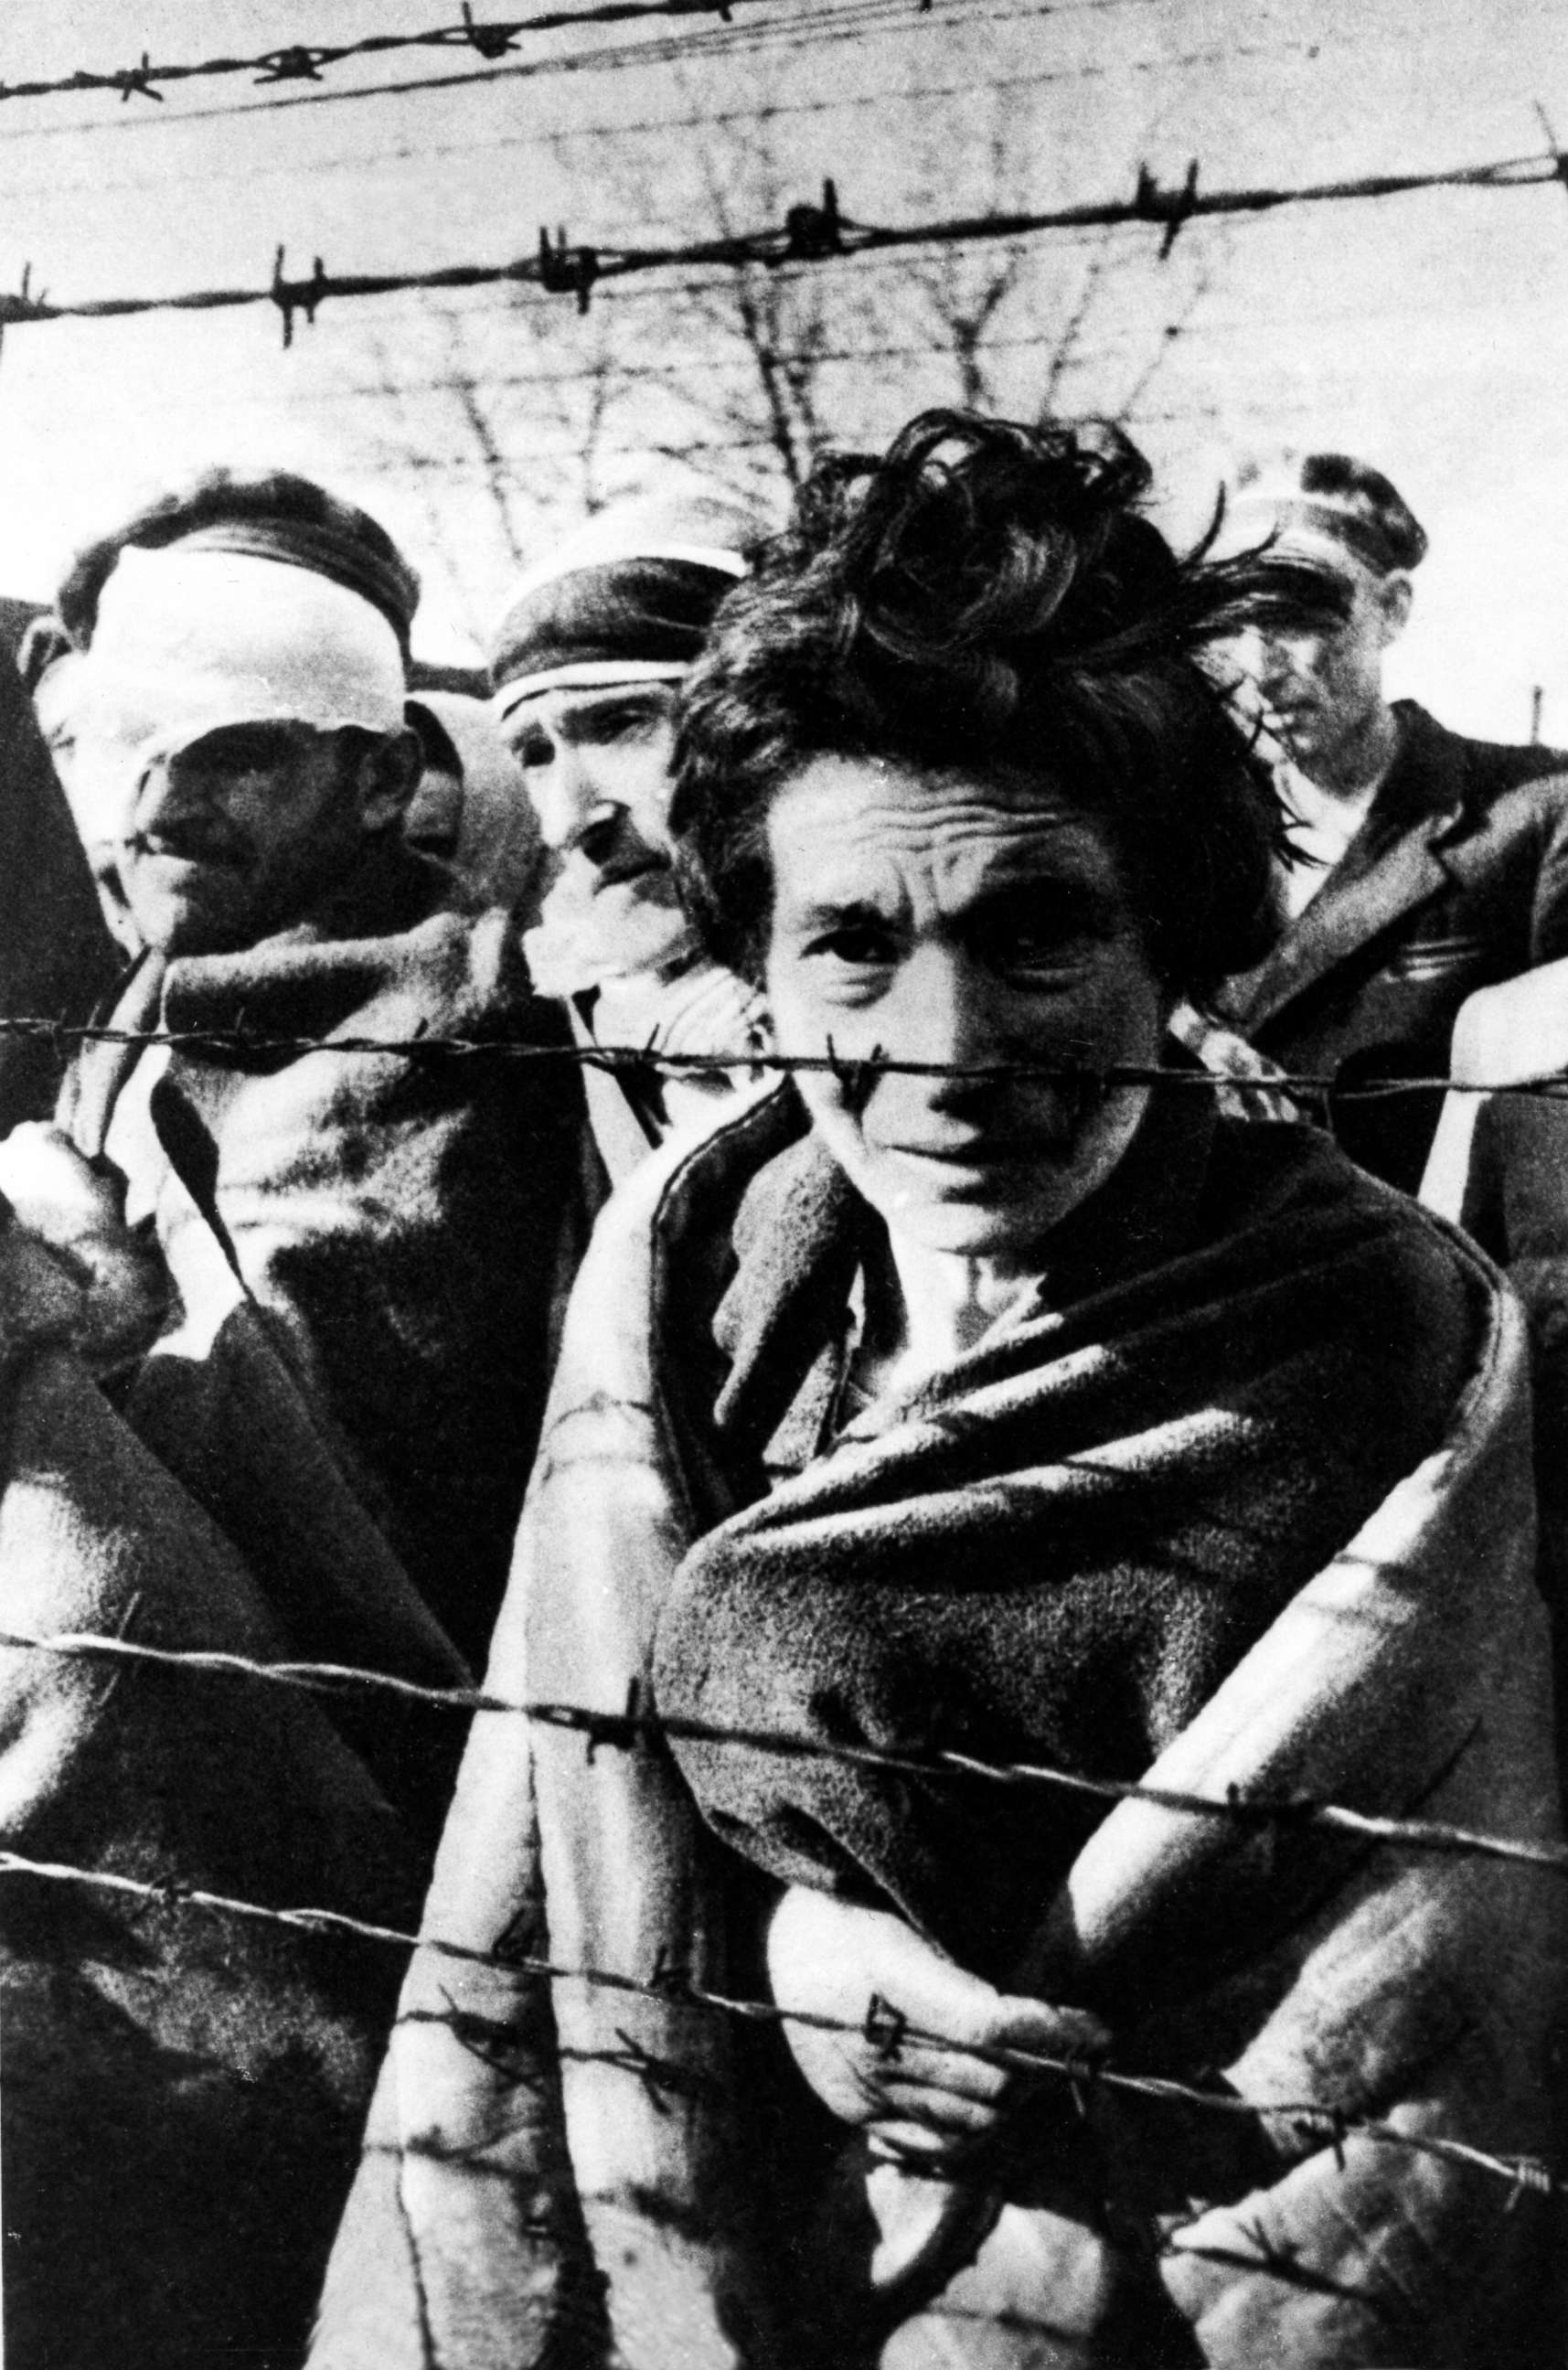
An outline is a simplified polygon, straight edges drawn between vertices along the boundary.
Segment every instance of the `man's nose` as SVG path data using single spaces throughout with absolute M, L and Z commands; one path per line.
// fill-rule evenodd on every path
M 998 1064 L 1016 1055 L 999 1005 L 997 982 L 960 949 L 935 946 L 923 951 L 905 966 L 900 1041 L 885 1048 L 897 1058 L 931 1065 L 932 1074 L 919 1082 L 932 1099 L 940 1101 L 974 1092 L 974 1082 L 961 1074 Z
M 132 803 L 132 829 L 144 830 L 154 822 L 209 810 L 213 802 L 213 784 L 207 774 L 177 753 L 162 753 L 145 761 L 140 772 Z
M 545 844 L 554 852 L 565 855 L 574 849 L 595 823 L 610 819 L 617 811 L 616 802 L 605 795 L 596 779 L 592 766 L 578 751 L 559 747 L 550 765 L 530 774 L 528 788 Z
M 1266 662 L 1268 639 L 1258 626 L 1248 626 L 1238 632 L 1224 647 L 1231 661 L 1244 676 L 1258 677 Z
M 1297 651 L 1292 639 L 1283 633 L 1260 633 L 1257 673 L 1263 686 L 1289 680 L 1295 672 Z

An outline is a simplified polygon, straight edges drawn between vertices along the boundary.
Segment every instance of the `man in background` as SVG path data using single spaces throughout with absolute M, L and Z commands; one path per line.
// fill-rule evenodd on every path
M 111 1018 L 117 1030 L 201 1034 L 186 1047 L 90 1044 L 74 1065 L 63 1116 L 81 1154 L 105 1156 L 127 1179 L 129 1222 L 154 1229 L 178 1290 L 192 1242 L 215 1237 L 325 1416 L 341 1432 L 366 1500 L 421 1594 L 465 1654 L 483 1656 L 548 1380 L 551 1315 L 582 1110 L 571 1064 L 492 1052 L 456 1062 L 400 1052 L 298 1050 L 290 1041 L 520 1041 L 538 1053 L 564 1042 L 559 1018 L 532 995 L 508 914 L 453 915 L 445 876 L 403 844 L 402 821 L 421 778 L 421 747 L 405 721 L 405 656 L 418 580 L 376 523 L 303 479 L 214 477 L 151 508 L 81 556 L 61 589 L 60 622 L 74 649 L 39 685 L 70 673 L 71 752 L 63 765 L 101 885 L 119 901 L 122 938 L 141 950 Z
M 322 1903 L 394 1931 L 415 1916 L 464 1728 L 428 1697 L 472 1683 L 502 1587 L 552 1361 L 555 1310 L 581 1228 L 582 1099 L 562 1017 L 532 993 L 511 912 L 454 912 L 447 878 L 404 842 L 421 754 L 405 721 L 405 650 L 418 580 L 375 521 L 300 478 L 221 476 L 157 503 L 85 552 L 61 587 L 57 666 L 72 801 L 133 964 L 107 1027 L 74 1063 L 58 1126 L 22 1125 L 0 1145 L 0 1548 L 9 1629 L 40 1640 L 84 1633 L 167 1659 L 200 1651 L 250 1663 L 319 1662 L 376 1675 L 322 1697 L 244 1679 L 0 1645 L 0 1784 L 6 1848 L 144 1886 L 140 1895 L 8 1879 L 0 1970 L 6 2031 L 6 2336 L 27 2359 L 87 2364 L 124 2353 L 157 2370 L 194 2358 L 297 2359 L 397 1991 L 395 1953 L 181 1904 L 193 1891 L 275 1908 Z
M 703 956 L 679 903 L 668 823 L 676 694 L 724 597 L 745 573 L 755 523 L 713 500 L 686 496 L 617 505 L 602 513 L 519 582 L 491 641 L 492 709 L 515 759 L 559 873 L 525 944 L 536 989 L 566 1001 L 574 1034 L 583 1048 L 631 1046 L 651 1056 L 743 1057 L 761 1045 L 766 1025 L 758 995 Z M 585 1080 L 594 1142 L 610 1183 L 618 1182 L 671 1128 L 709 1118 L 747 1072 L 745 1064 L 671 1072 L 651 1059 L 587 1069 Z
M 1428 548 L 1425 532 L 1386 476 L 1350 455 L 1315 453 L 1280 481 L 1243 497 L 1233 516 L 1237 534 L 1322 581 L 1323 602 L 1244 637 L 1238 654 L 1283 755 L 1278 777 L 1297 860 L 1276 878 L 1278 939 L 1260 966 L 1228 983 L 1219 1002 L 1223 1018 L 1286 1071 L 1324 1076 L 1341 1091 L 1374 1078 L 1447 1075 L 1451 1029 L 1471 992 L 1568 952 L 1568 778 L 1558 753 L 1477 742 L 1448 731 L 1414 701 L 1386 698 L 1383 662 L 1412 610 L 1412 575 Z M 1355 1159 L 1410 1191 L 1417 1187 L 1436 1121 L 1438 1096 L 1410 1093 L 1356 1100 L 1330 1093 L 1334 1131 Z

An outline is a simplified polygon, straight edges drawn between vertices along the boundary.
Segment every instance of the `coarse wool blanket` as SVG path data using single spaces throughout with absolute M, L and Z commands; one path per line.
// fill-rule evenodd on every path
M 1475 2365 L 1550 2359 L 1553 2210 L 1461 2153 L 1553 2157 L 1549 2038 L 1561 2004 L 1561 1880 L 1472 1854 L 1417 1852 L 1125 1800 L 1095 1820 L 1065 1813 L 1048 1790 L 1003 1794 L 725 1747 L 632 1750 L 497 1710 L 476 1722 L 321 2312 L 316 2370 L 880 2364 L 882 2370 L 1156 2370 L 1156 2365 Z M 1464 1239 L 1357 1173 L 1310 1131 L 1165 1119 L 1139 1140 L 1166 1191 L 1128 1199 L 1122 1252 L 1083 1249 L 1082 1293 L 1027 1314 L 907 1402 L 834 1434 L 848 1292 L 866 1222 L 811 1144 L 787 1092 L 638 1183 L 606 1213 L 576 1292 L 545 1443 L 487 1684 L 499 1695 L 618 1713 L 638 1699 L 836 1743 L 952 1743 L 1009 1755 L 1036 1739 L 1066 1766 L 1205 1797 L 1302 1795 L 1548 1842 L 1557 1835 L 1545 1616 L 1536 1582 L 1526 1356 L 1517 1306 Z M 1113 2066 L 1257 2109 L 1291 2106 L 1380 2124 L 1381 2135 L 1089 2085 L 1081 2111 L 953 2192 L 867 2160 L 806 2093 L 771 2029 L 689 1995 L 758 1996 L 758 1930 L 780 1876 L 892 1903 L 965 1964 L 1107 2022 Z M 559 1971 L 548 1986 L 513 1961 L 539 1952 Z
M 76 1345 L 96 1333 L 82 1272 L 10 1220 L 0 1230 L 0 1850 L 66 1873 L 0 1873 L 0 2139 L 6 2191 L 5 2353 L 17 2370 L 92 2370 L 121 2360 L 151 2370 L 237 2362 L 279 2370 L 298 2363 L 395 2003 L 404 1954 L 385 1945 L 217 1912 L 183 1897 L 197 1890 L 262 1908 L 327 1908 L 406 1932 L 428 1877 L 432 1802 L 455 1758 L 453 1717 L 308 1695 L 256 1681 L 7 1642 L 104 1636 L 143 1648 L 363 1664 L 428 1686 L 462 1686 L 467 1674 L 338 1465 L 335 1443 L 213 1242 L 208 1336 L 157 1347 L 136 1377 L 131 1419 L 92 1378 Z M 104 1887 L 102 1877 L 154 1888 L 157 1897 Z
M 582 1092 L 559 1007 L 534 995 L 512 916 L 499 907 L 471 917 L 439 909 L 446 888 L 440 872 L 389 840 L 370 845 L 358 867 L 306 919 L 248 949 L 145 962 L 113 1017 L 118 1026 L 188 1035 L 175 1049 L 90 1045 L 76 1065 L 61 1117 L 85 1154 L 108 1153 L 128 1175 L 132 1214 L 154 1225 L 182 1301 L 200 1317 L 209 1227 L 355 1464 L 369 1509 L 449 1636 L 481 1667 L 504 1580 L 548 1386 L 564 1283 L 585 1234 Z M 406 1050 L 425 1038 L 471 1043 L 468 1054 Z

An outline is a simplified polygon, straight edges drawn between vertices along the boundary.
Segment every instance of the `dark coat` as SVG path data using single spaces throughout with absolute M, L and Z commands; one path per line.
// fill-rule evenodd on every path
M 1447 731 L 1414 702 L 1400 702 L 1401 750 L 1361 831 L 1306 911 L 1287 926 L 1262 963 L 1228 982 L 1219 1001 L 1223 1017 L 1259 1050 L 1292 1072 L 1331 1076 L 1342 1088 L 1374 1076 L 1447 1075 L 1452 1028 L 1463 1001 L 1475 991 L 1568 952 L 1568 758 L 1550 749 L 1482 743 Z M 1438 1096 L 1406 1096 L 1330 1106 L 1336 1133 L 1354 1158 L 1408 1191 L 1416 1190 L 1437 1119 Z
M 9 652 L 6 605 L 0 603 L 0 1015 L 77 1023 L 86 1020 L 96 1001 L 111 984 L 122 961 L 104 927 L 89 873 L 48 754 Z M 66 1058 L 63 1049 L 46 1038 L 0 1036 L 0 1134 L 20 1120 L 46 1118 L 53 1103 Z

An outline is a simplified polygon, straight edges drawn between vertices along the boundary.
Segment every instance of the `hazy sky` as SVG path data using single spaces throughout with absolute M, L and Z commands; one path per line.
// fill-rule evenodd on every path
M 96 93 L 0 102 L 0 284 L 40 286 L 59 298 L 265 282 L 281 242 L 294 270 L 412 269 L 526 254 L 545 220 L 588 239 L 635 234 L 607 167 L 618 125 L 786 104 L 790 176 L 802 197 L 834 171 L 847 210 L 863 220 L 905 218 L 910 121 L 962 155 L 975 117 L 960 95 L 899 99 L 954 81 L 1028 77 L 1028 203 L 1124 194 L 1142 156 L 1169 182 L 1196 155 L 1206 187 L 1286 184 L 1538 153 L 1542 105 L 1568 140 L 1568 6 L 1511 0 L 753 0 L 726 29 L 708 17 L 525 38 L 501 73 L 454 51 L 332 67 L 321 85 L 255 88 L 245 76 L 174 86 L 162 105 Z M 1353 448 L 1391 473 L 1433 535 L 1401 677 L 1454 724 L 1523 737 L 1532 684 L 1545 686 L 1547 735 L 1568 737 L 1568 190 L 1443 193 L 1189 227 L 1168 266 L 1141 228 L 1124 239 L 1115 295 L 1089 318 L 1059 401 L 1084 411 L 1119 405 L 1156 339 L 1161 364 L 1133 424 L 1162 471 L 1175 520 L 1198 520 L 1222 472 L 1277 445 Z M 302 466 L 375 507 L 427 570 L 421 639 L 433 655 L 470 650 L 473 624 L 504 590 L 504 565 L 469 522 L 477 489 L 432 384 L 429 308 L 393 297 L 329 305 L 285 354 L 273 311 L 13 328 L 0 348 L 0 591 L 43 596 L 74 545 L 150 483 L 220 456 Z M 453 22 L 455 0 L 8 1 L 0 17 L 0 80 L 204 55 Z M 568 372 L 586 334 L 564 302 L 543 330 Z M 507 328 L 500 298 L 474 295 L 464 318 L 480 345 Z M 671 185 L 717 132 L 669 128 Z M 512 466 L 527 468 L 533 424 L 515 414 Z M 435 454 L 421 472 L 399 465 L 399 443 Z M 888 431 L 909 402 L 890 377 Z M 652 282 L 636 317 L 657 334 Z M 450 89 L 385 87 L 449 76 Z

